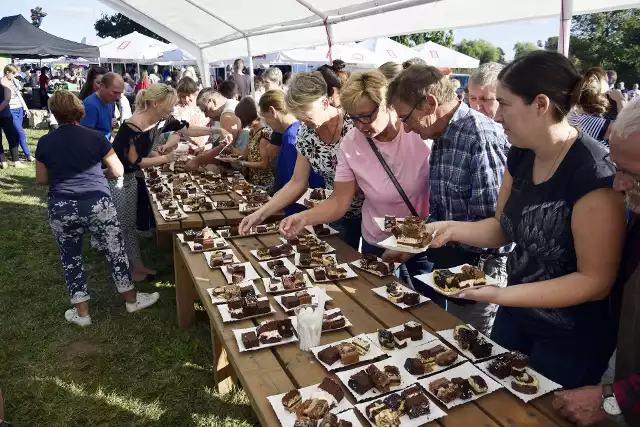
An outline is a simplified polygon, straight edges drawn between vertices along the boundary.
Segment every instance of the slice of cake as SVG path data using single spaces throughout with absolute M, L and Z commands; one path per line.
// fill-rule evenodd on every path
M 328 366 L 332 365 L 340 359 L 340 353 L 337 348 L 333 346 L 330 346 L 318 352 L 317 358 Z
M 258 337 L 254 331 L 250 331 L 252 332 L 243 333 L 241 336 L 242 341 L 245 348 L 248 349 L 256 347 L 259 345 Z
M 373 383 L 367 374 L 364 370 L 363 370 L 351 376 L 348 382 L 348 386 L 359 395 L 363 395 L 373 388 Z

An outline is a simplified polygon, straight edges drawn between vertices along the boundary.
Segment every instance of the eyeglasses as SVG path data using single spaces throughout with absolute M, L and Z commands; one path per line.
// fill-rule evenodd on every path
M 374 120 L 374 116 L 378 112 L 379 108 L 379 104 L 377 104 L 373 111 L 369 114 L 357 115 L 348 114 L 348 116 L 352 121 L 361 123 L 362 124 L 371 124 Z
M 411 117 L 411 116 L 414 111 L 426 98 L 426 96 L 423 96 L 417 101 L 411 109 L 407 116 L 403 118 L 400 118 L 403 123 L 407 123 L 407 122 Z
M 619 173 L 625 175 L 631 178 L 635 181 L 634 184 L 636 187 L 640 187 L 640 175 L 633 173 L 621 168 L 617 167 L 616 163 L 611 160 L 609 152 L 603 159 L 612 172 Z

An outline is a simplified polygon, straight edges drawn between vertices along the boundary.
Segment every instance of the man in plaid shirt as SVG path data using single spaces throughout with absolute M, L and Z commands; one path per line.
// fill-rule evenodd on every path
M 591 426 L 608 417 L 612 418 L 620 424 L 635 427 L 640 426 L 640 217 L 640 137 L 640 98 L 636 98 L 620 111 L 609 140 L 610 146 L 610 166 L 616 170 L 614 188 L 624 193 L 631 212 L 620 271 L 611 296 L 613 311 L 620 314 L 620 318 L 615 373 L 616 381 L 612 384 L 585 387 L 556 393 L 553 405 L 562 415 L 581 427 Z
M 478 221 L 495 216 L 499 190 L 505 170 L 509 144 L 501 126 L 492 119 L 460 102 L 456 96 L 452 80 L 434 67 L 422 65 L 413 65 L 404 71 L 390 84 L 386 101 L 393 106 L 404 123 L 405 129 L 420 134 L 423 139 L 433 139 L 430 161 L 430 221 Z M 428 272 L 436 268 L 448 268 L 464 264 L 480 265 L 486 273 L 502 282 L 506 281 L 506 254 L 510 251 L 511 246 L 489 251 L 455 243 L 440 248 L 428 250 L 425 255 L 405 260 L 406 256 L 395 254 L 386 254 L 387 258 L 408 263 L 420 262 Z M 492 304 L 478 303 L 456 299 L 448 300 L 443 304 L 429 293 L 429 297 L 465 322 L 470 323 L 485 334 L 489 333 L 497 306 Z

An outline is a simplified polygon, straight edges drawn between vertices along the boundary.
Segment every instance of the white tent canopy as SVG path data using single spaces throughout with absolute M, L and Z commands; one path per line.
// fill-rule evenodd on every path
M 170 7 L 155 0 L 99 0 L 103 3 L 169 40 L 196 57 L 202 71 L 208 74 L 207 63 L 244 54 L 263 54 L 324 44 L 329 37 L 333 44 L 393 35 L 444 29 L 453 29 L 521 20 L 527 20 L 560 16 L 563 2 L 573 7 L 565 8 L 566 15 L 590 13 L 639 6 L 640 0 L 540 0 L 535 1 L 491 0 L 478 1 L 460 0 L 279 0 L 276 8 L 264 7 L 264 3 L 254 0 L 174 0 Z M 205 74 L 202 80 L 210 81 Z
M 402 62 L 415 57 L 421 57 L 421 55 L 413 49 L 395 41 L 387 37 L 382 37 L 378 38 L 372 38 L 358 43 L 358 46 L 360 46 L 370 50 L 385 58 L 385 62 L 389 61 Z
M 196 65 L 197 63 L 195 57 L 184 51 L 176 47 L 165 51 L 157 58 L 156 63 L 163 65 Z
M 420 53 L 420 57 L 424 59 L 428 64 L 439 67 L 454 68 L 477 68 L 479 65 L 479 60 L 446 47 L 431 41 L 425 43 L 417 46 L 414 49 Z
M 132 32 L 131 34 L 121 37 L 101 46 L 100 47 L 101 62 L 124 63 L 139 63 L 144 64 L 157 62 L 164 52 L 172 50 L 175 47 L 137 32 Z

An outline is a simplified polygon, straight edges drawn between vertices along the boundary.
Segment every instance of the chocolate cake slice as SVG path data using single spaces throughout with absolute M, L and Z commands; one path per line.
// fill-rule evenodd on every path
M 318 352 L 317 358 L 321 361 L 327 365 L 331 366 L 340 359 L 340 354 L 337 348 L 333 346 L 330 346 Z
M 364 370 L 362 370 L 351 376 L 348 382 L 348 386 L 354 391 L 360 395 L 367 393 L 374 386 L 372 381 Z
M 255 332 L 251 331 L 252 332 L 243 333 L 241 336 L 242 342 L 246 349 L 257 347 L 259 344 L 258 338 Z

